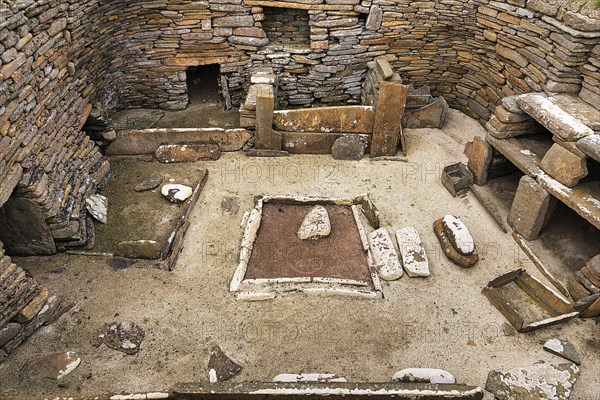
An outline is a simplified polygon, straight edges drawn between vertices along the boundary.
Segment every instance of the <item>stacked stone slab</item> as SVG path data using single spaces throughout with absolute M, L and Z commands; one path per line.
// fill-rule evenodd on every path
M 263 90 L 268 86 L 273 88 L 275 97 L 277 100 L 277 92 L 278 82 L 277 77 L 271 69 L 264 70 L 255 72 L 250 79 L 251 83 L 245 101 L 240 106 L 239 112 L 240 114 L 240 126 L 250 129 L 255 129 L 256 121 L 256 110 L 257 94 Z
M 34 278 L 12 262 L 11 258 L 4 253 L 2 242 L 0 242 L 0 362 L 43 324 L 48 324 L 52 322 L 69 309 L 74 304 L 71 299 L 62 301 L 55 296 L 49 296 L 47 289 L 38 283 Z
M 569 280 L 568 287 L 569 292 L 575 302 L 574 306 L 576 310 L 581 312 L 581 317 L 586 318 L 596 318 L 600 316 L 600 254 L 590 260 L 585 266 L 575 273 L 574 277 Z
M 41 211 L 55 239 L 67 245 L 83 245 L 90 236 L 85 221 L 85 198 L 96 191 L 108 173 L 109 166 L 95 145 L 80 129 L 95 106 L 96 112 L 105 113 L 110 107 L 111 77 L 107 72 L 112 51 L 103 40 L 104 35 L 110 34 L 113 27 L 105 26 L 96 30 L 90 28 L 101 20 L 102 11 L 99 2 L 91 1 L 69 7 L 57 1 L 23 1 L 0 7 L 0 48 L 1 52 L 0 63 L 0 207 L 11 195 L 33 201 Z
M 361 100 L 362 105 L 372 106 L 376 106 L 379 94 L 379 87 L 382 81 L 387 81 L 401 83 L 403 82 L 399 74 L 395 72 L 388 61 L 386 56 L 376 57 L 374 61 L 367 63 L 369 70 L 366 76 L 362 87 Z
M 583 13 L 563 2 L 539 0 L 522 0 L 492 1 L 484 0 L 472 3 L 477 5 L 475 28 L 467 41 L 471 50 L 458 56 L 470 60 L 460 66 L 469 72 L 462 75 L 455 89 L 462 94 L 456 101 L 473 116 L 485 122 L 503 97 L 529 92 L 566 93 L 580 94 L 582 99 L 598 107 L 599 89 L 591 84 L 597 73 L 594 49 L 600 36 L 598 13 L 590 7 Z

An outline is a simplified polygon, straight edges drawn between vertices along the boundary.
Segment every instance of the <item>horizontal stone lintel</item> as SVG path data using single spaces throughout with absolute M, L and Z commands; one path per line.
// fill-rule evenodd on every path
M 290 8 L 308 10 L 336 11 L 353 11 L 354 6 L 350 5 L 322 4 L 305 4 L 293 2 L 272 1 L 256 0 L 245 0 L 244 4 L 251 6 L 267 7 Z M 359 15 L 358 11 L 356 14 Z

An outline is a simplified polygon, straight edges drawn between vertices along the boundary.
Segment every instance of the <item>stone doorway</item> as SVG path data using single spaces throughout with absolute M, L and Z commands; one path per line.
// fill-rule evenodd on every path
M 210 64 L 208 65 L 192 66 L 187 69 L 187 77 L 186 81 L 187 85 L 190 104 L 195 105 L 203 103 L 218 103 L 222 102 L 221 89 L 221 83 L 220 66 L 217 64 Z

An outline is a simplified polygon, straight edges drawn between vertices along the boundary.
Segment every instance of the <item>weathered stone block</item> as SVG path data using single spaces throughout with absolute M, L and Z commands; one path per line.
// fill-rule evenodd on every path
M 401 129 L 401 123 L 404 112 L 408 90 L 407 86 L 402 84 L 383 81 L 380 85 L 375 117 L 373 133 L 370 153 L 371 157 L 395 155 Z
M 554 144 L 544 156 L 540 164 L 541 169 L 564 185 L 570 187 L 576 186 L 579 181 L 588 174 L 587 164 L 585 159 L 578 156 L 567 150 L 558 144 Z
M 536 180 L 528 176 L 523 176 L 520 181 L 511 208 L 507 221 L 513 229 L 527 240 L 536 240 L 544 224 L 549 208 L 551 195 L 539 185 Z
M 484 140 L 476 136 L 472 141 L 467 143 L 464 152 L 468 159 L 468 163 L 467 165 L 469 169 L 473 174 L 473 180 L 476 185 L 482 186 L 487 183 L 488 171 L 494 154 L 492 146 Z
M 366 106 L 348 106 L 340 107 L 335 106 L 331 107 L 326 107 L 297 110 L 293 110 L 275 111 L 273 122 L 276 130 L 300 132 L 372 133 L 375 119 L 375 108 Z
M 364 155 L 367 144 L 359 135 L 345 135 L 335 140 L 331 149 L 332 158 L 339 160 L 360 160 Z
M 521 96 L 516 100 L 517 104 L 527 113 L 543 125 L 554 134 L 566 141 L 575 141 L 583 137 L 594 134 L 594 131 L 550 100 L 542 95 L 533 93 Z
M 51 233 L 49 229 L 44 216 L 38 205 L 32 201 L 27 199 L 16 197 L 11 197 L 3 206 L 0 215 L 0 239 L 4 244 L 6 251 L 10 254 L 27 256 L 36 255 L 50 255 L 56 253 L 56 247 Z

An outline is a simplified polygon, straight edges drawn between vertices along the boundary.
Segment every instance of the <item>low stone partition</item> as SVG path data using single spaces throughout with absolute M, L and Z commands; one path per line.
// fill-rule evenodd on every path
M 456 384 L 436 384 L 414 383 L 347 383 L 341 382 L 319 383 L 261 382 L 230 383 L 229 382 L 207 383 L 183 383 L 176 385 L 173 389 L 173 394 L 176 399 L 209 399 L 213 397 L 224 400 L 278 399 L 291 398 L 316 399 L 365 399 L 380 400 L 391 399 L 432 400 L 448 400 L 452 399 L 479 400 L 483 399 L 483 389 L 478 387 Z
M 154 154 L 161 145 L 170 144 L 203 143 L 215 143 L 219 145 L 221 151 L 237 151 L 241 149 L 251 137 L 252 135 L 247 129 L 198 128 L 150 128 L 141 130 L 131 130 L 117 131 L 115 140 L 113 140 L 106 150 L 106 155 L 131 155 Z

